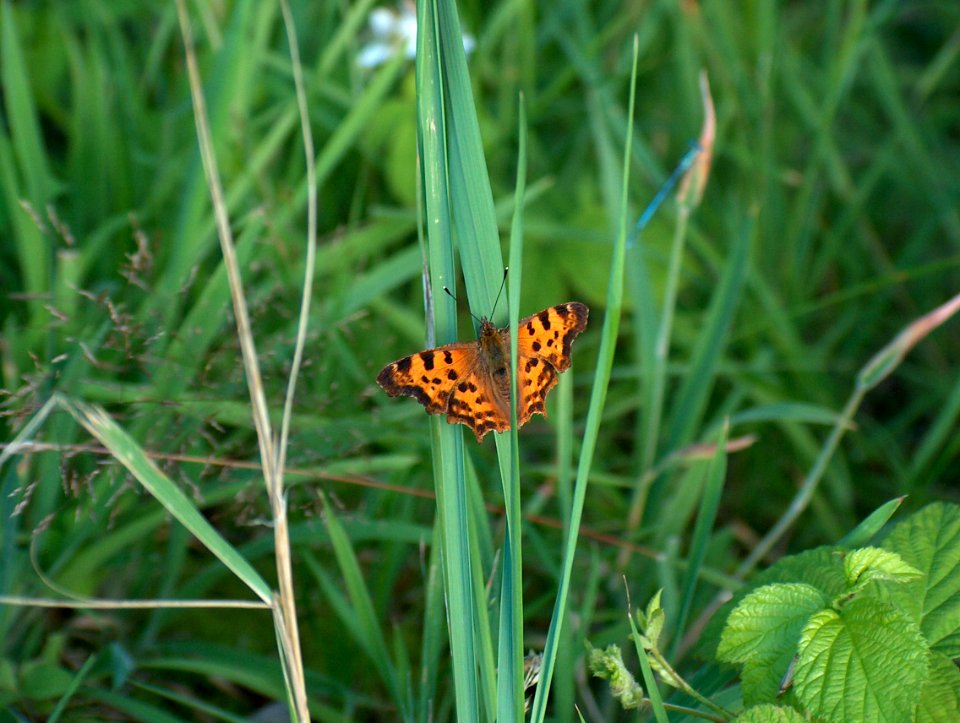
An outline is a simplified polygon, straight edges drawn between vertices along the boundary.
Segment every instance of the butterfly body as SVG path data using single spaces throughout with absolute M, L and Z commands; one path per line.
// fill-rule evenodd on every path
M 466 424 L 472 428 L 479 442 L 490 431 L 507 431 L 510 427 L 510 343 L 509 328 L 498 329 L 484 317 L 477 342 L 459 342 L 420 352 L 388 364 L 378 375 L 377 382 L 391 396 L 412 396 L 432 414 L 445 414 L 448 422 Z M 571 366 L 571 343 L 586 326 L 589 309 L 579 302 L 570 302 L 546 309 L 519 322 L 518 331 L 518 426 L 522 426 L 535 412 L 546 415 L 545 396 L 556 383 L 558 374 Z

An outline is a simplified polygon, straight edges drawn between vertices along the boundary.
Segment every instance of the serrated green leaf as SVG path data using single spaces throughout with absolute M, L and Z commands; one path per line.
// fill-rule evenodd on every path
M 759 657 L 769 658 L 785 647 L 789 648 L 792 657 L 800 631 L 814 613 L 824 608 L 827 602 L 823 594 L 813 586 L 801 583 L 783 583 L 763 586 L 746 596 L 730 615 L 718 649 L 718 656 L 722 661 L 746 663 Z
M 746 709 L 734 718 L 732 723 L 805 723 L 805 718 L 793 708 L 778 706 L 770 704 L 763 704 Z
M 842 568 L 836 555 L 837 548 L 832 546 L 823 546 L 794 555 L 782 558 L 769 568 L 753 577 L 750 588 L 745 588 L 734 594 L 733 598 L 718 610 L 705 629 L 703 645 L 706 657 L 717 657 L 716 649 L 730 613 L 743 599 L 761 586 L 776 583 L 806 583 L 821 591 L 826 599 L 832 599 L 848 591 Z
M 647 604 L 645 611 L 637 611 L 637 618 L 638 624 L 643 633 L 643 644 L 645 649 L 650 649 L 657 646 L 665 621 L 665 614 L 661 606 L 662 589 L 659 589 Z
M 720 660 L 743 663 L 742 686 L 743 701 L 747 705 L 773 700 L 796 651 L 801 632 L 815 613 L 822 610 L 827 603 L 827 598 L 813 586 L 801 583 L 781 583 L 761 587 L 746 596 L 730 615 L 720 641 L 717 656 Z
M 960 671 L 952 660 L 938 653 L 931 653 L 929 659 L 929 676 L 924 684 L 913 720 L 917 723 L 951 723 L 960 720 Z
M 908 610 L 915 612 L 924 636 L 932 648 L 950 658 L 960 657 L 960 575 L 957 570 L 960 565 L 960 506 L 937 503 L 928 506 L 896 526 L 882 544 L 885 549 L 895 552 L 925 575 L 922 579 L 895 592 L 895 599 Z
M 864 584 L 870 581 L 880 581 L 907 582 L 921 576 L 920 571 L 907 563 L 897 553 L 875 547 L 866 547 L 852 551 L 843 558 L 844 573 L 848 583 L 851 587 Z
M 928 648 L 918 625 L 899 609 L 869 597 L 858 597 L 839 610 L 824 610 L 814 615 L 802 632 L 794 678 L 794 691 L 798 699 L 813 715 L 827 720 L 872 721 L 908 721 L 919 699 L 921 687 L 926 677 Z

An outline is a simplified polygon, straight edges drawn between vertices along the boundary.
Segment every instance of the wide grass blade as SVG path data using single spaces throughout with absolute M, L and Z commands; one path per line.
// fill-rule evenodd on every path
M 522 278 L 523 226 L 524 195 L 526 184 L 526 113 L 521 96 L 519 127 L 518 163 L 513 221 L 511 226 L 510 267 L 508 294 L 511 344 L 511 427 L 508 434 L 496 436 L 504 498 L 506 521 L 506 534 L 503 547 L 500 607 L 499 649 L 497 659 L 498 711 L 497 720 L 502 721 L 522 721 L 524 716 L 522 553 L 521 541 L 522 533 L 518 431 L 517 424 L 518 374 L 518 350 L 517 339 Z
M 272 592 L 268 584 L 237 550 L 224 539 L 173 481 L 163 473 L 149 457 L 140 445 L 113 420 L 102 408 L 58 395 L 53 398 L 57 406 L 65 410 L 92 435 L 107 448 L 118 462 L 209 550 L 217 557 L 264 602 L 271 603 Z
M 448 148 L 450 143 L 447 125 L 448 109 L 444 44 L 460 40 L 459 36 L 452 38 L 450 29 L 442 24 L 440 11 L 435 2 L 418 3 L 417 74 L 418 138 L 424 193 L 430 276 L 428 297 L 433 300 L 435 339 L 442 344 L 457 339 L 455 305 L 441 292 L 444 286 L 456 287 Z M 471 551 L 462 431 L 436 417 L 430 417 L 435 482 L 442 543 L 442 556 L 446 595 L 448 628 L 453 669 L 456 712 L 458 720 L 480 720 L 483 713 L 492 711 L 493 703 L 490 699 L 481 700 L 476 668 L 477 656 L 475 634 L 479 614 L 474 585 L 475 570 Z
M 707 313 L 690 362 L 690 369 L 674 401 L 673 418 L 668 436 L 667 448 L 673 450 L 690 442 L 695 431 L 700 424 L 721 363 L 746 280 L 751 248 L 756 228 L 752 218 L 748 218 L 742 227 L 731 234 L 733 242 L 727 265 Z
M 451 211 L 468 295 L 473 313 L 479 316 L 488 316 L 493 313 L 493 304 L 501 283 L 503 266 L 496 215 L 463 45 L 461 28 L 454 0 L 436 0 L 437 14 L 443 33 L 440 45 L 445 83 L 444 95 Z
M 723 426 L 716 442 L 716 451 L 706 471 L 706 482 L 703 487 L 700 507 L 692 536 L 678 612 L 674 627 L 675 634 L 672 640 L 670 658 L 675 657 L 693 604 L 694 594 L 713 529 L 726 476 L 727 462 L 727 444 L 729 424 Z
M 349 606 L 341 606 L 341 618 L 357 637 L 357 641 L 371 659 L 377 673 L 383 680 L 390 692 L 392 699 L 401 705 L 399 717 L 406 721 L 413 720 L 406 689 L 397 675 L 396 667 L 391 659 L 386 639 L 382 633 L 373 601 L 351 541 L 335 514 L 326 496 L 321 495 L 324 508 L 324 521 L 349 597 Z M 323 572 L 318 564 L 314 562 L 313 567 L 319 573 Z M 328 597 L 332 596 L 334 590 L 328 589 Z M 317 577 L 323 579 L 322 573 Z
M 26 199 L 33 214 L 42 214 L 54 193 L 54 179 L 43 143 L 39 117 L 30 86 L 30 73 L 20 40 L 13 6 L 5 0 L 0 6 L 0 78 L 3 88 L 4 129 L 0 129 L 0 175 L 7 215 L 12 219 L 15 230 L 14 238 L 25 291 L 34 295 L 42 294 L 51 287 L 52 254 L 50 241 L 42 234 L 38 219 L 32 218 L 20 204 Z M 38 297 L 29 303 L 34 325 L 39 332 L 47 315 Z

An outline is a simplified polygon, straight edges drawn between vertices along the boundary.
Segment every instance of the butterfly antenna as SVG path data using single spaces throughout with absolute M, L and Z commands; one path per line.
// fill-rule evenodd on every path
M 459 303 L 456 297 L 447 286 L 443 286 L 443 291 L 449 296 L 457 303 Z M 468 313 L 471 315 L 478 324 L 482 324 L 482 320 L 478 318 L 468 309 Z
M 491 314 L 491 318 L 493 318 L 495 310 L 504 289 L 509 269 L 508 267 L 504 267 L 503 279 L 492 309 Z

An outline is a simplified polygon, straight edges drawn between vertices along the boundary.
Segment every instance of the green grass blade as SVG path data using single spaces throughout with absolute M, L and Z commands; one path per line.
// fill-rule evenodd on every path
M 448 140 L 444 59 L 440 48 L 447 35 L 441 26 L 437 6 L 432 2 L 423 2 L 418 5 L 418 25 L 416 78 L 418 97 L 418 137 L 423 181 L 430 275 L 429 289 L 435 314 L 436 341 L 443 343 L 456 340 L 456 310 L 452 301 L 442 293 L 442 286 L 455 286 L 455 269 L 453 248 L 448 167 Z M 461 429 L 435 417 L 431 417 L 434 480 L 442 540 L 442 554 L 446 596 L 448 628 L 453 669 L 456 713 L 459 720 L 480 720 L 482 709 L 477 677 L 475 632 L 477 613 L 473 582 L 474 573 L 470 545 L 468 510 Z M 490 703 L 483 703 L 483 709 L 490 710 Z
M 444 101 L 446 110 L 449 174 L 451 208 L 467 291 L 473 313 L 479 316 L 488 316 L 493 313 L 494 299 L 501 285 L 503 266 L 494 205 L 462 39 L 462 33 L 455 3 L 451 0 L 437 0 L 438 19 L 443 32 L 441 47 L 443 67 L 446 81 Z
M 217 532 L 176 484 L 159 469 L 135 440 L 113 421 L 102 408 L 58 395 L 56 399 L 58 406 L 67 412 L 110 451 L 117 461 L 121 464 L 185 527 L 244 583 L 265 602 L 270 603 L 272 599 L 272 592 L 269 585 L 238 551 Z
M 350 598 L 352 617 L 361 636 L 360 642 L 370 657 L 378 673 L 387 685 L 393 700 L 404 704 L 399 712 L 402 719 L 411 721 L 412 717 L 404 687 L 396 675 L 396 670 L 390 656 L 387 642 L 382 632 L 375 607 L 350 540 L 337 518 L 326 496 L 321 495 L 324 511 L 324 520 L 337 561 Z
M 455 1 L 439 0 L 435 4 L 439 31 L 440 62 L 444 81 L 443 93 L 449 200 L 453 227 L 470 305 L 477 316 L 492 315 L 495 297 L 501 285 L 503 268 L 496 214 L 463 44 L 463 36 Z M 489 626 L 485 596 L 485 582 L 476 563 L 472 571 L 476 577 L 474 585 L 478 658 L 474 664 L 479 668 L 481 697 L 488 719 L 496 718 L 497 694 L 497 671 L 493 660 L 489 655 Z M 463 431 L 457 429 L 456 434 L 462 445 Z M 474 525 L 481 525 L 483 518 L 474 518 Z M 470 555 L 477 563 L 476 555 Z
M 241 0 L 234 9 L 224 33 L 221 45 L 214 57 L 215 65 L 204 75 L 207 80 L 204 91 L 211 136 L 221 146 L 230 133 L 229 125 L 237 114 L 250 112 L 245 108 L 251 101 L 247 88 L 255 87 L 250 75 L 255 69 L 254 59 L 266 51 L 260 44 L 266 39 L 255 30 L 264 19 L 257 15 L 258 3 Z M 177 309 L 178 290 L 188 277 L 191 269 L 214 248 L 216 243 L 206 179 L 198 151 L 180 182 L 183 190 L 175 234 L 169 246 L 170 255 L 154 294 L 149 297 L 148 307 L 159 309 L 167 320 L 172 320 Z M 260 10 L 276 14 L 279 7 L 262 5 Z M 293 127 L 296 117 L 296 108 L 291 108 L 289 126 Z M 221 162 L 225 161 L 223 147 L 216 149 Z
M 511 342 L 511 429 L 508 435 L 496 435 L 506 514 L 506 537 L 503 544 L 500 608 L 499 645 L 497 660 L 498 712 L 497 721 L 522 721 L 524 717 L 523 702 L 523 615 L 521 538 L 522 528 L 520 492 L 519 449 L 517 422 L 517 371 L 518 359 L 517 336 L 522 277 L 523 227 L 523 215 L 526 180 L 526 112 L 521 96 L 519 126 L 518 165 L 513 222 L 511 226 L 510 269 L 508 293 Z
M 73 677 L 68 688 L 58 702 L 56 706 L 47 719 L 48 723 L 58 723 L 68 704 L 75 695 L 79 687 L 87 678 L 91 669 L 97 662 L 98 656 L 94 655 L 90 655 Z
M 668 440 L 668 450 L 674 450 L 688 443 L 701 422 L 716 376 L 741 297 L 748 269 L 750 250 L 756 227 L 750 217 L 733 236 L 733 242 L 728 262 L 702 326 L 690 363 L 690 369 L 677 395 Z
M 887 501 L 871 513 L 846 535 L 837 542 L 837 546 L 851 549 L 869 545 L 901 506 L 906 498 L 904 495 Z
M 652 667 L 640 641 L 641 637 L 632 614 L 628 614 L 628 618 L 632 637 L 640 664 L 645 691 L 658 723 L 667 723 L 668 718 Z
M 675 632 L 671 645 L 670 657 L 675 658 L 693 603 L 694 593 L 715 521 L 726 475 L 728 426 L 725 424 L 716 442 L 716 450 L 708 468 L 700 506 L 690 545 L 690 549 L 680 601 L 679 609 L 674 628 Z
M 30 73 L 19 36 L 15 9 L 5 0 L 0 7 L 0 81 L 3 87 L 3 108 L 5 112 L 5 124 L 9 126 L 10 150 L 14 158 L 4 158 L 2 177 L 8 212 L 17 230 L 15 238 L 25 292 L 38 295 L 49 289 L 51 282 L 51 245 L 37 227 L 36 222 L 19 207 L 21 199 L 28 201 L 34 214 L 43 214 L 54 193 L 54 182 L 43 141 L 39 117 L 30 86 Z M 38 300 L 30 303 L 35 325 L 39 328 L 47 316 Z
M 576 547 L 585 499 L 588 478 L 596 446 L 602 414 L 611 373 L 623 302 L 624 270 L 628 223 L 628 196 L 632 139 L 632 128 L 628 128 L 625 143 L 621 202 L 620 227 L 615 244 L 608 285 L 606 313 L 601 334 L 601 342 L 578 466 L 569 533 L 566 538 L 561 578 L 542 660 L 541 673 L 531 711 L 531 721 L 538 723 L 544 721 L 549 692 L 556 660 L 561 628 L 565 617 Z M 638 56 L 638 44 L 635 36 L 628 108 L 628 118 L 633 119 L 635 105 Z
M 53 193 L 53 178 L 42 139 L 39 116 L 30 87 L 30 73 L 18 33 L 15 12 L 10 3 L 5 0 L 0 7 L 0 57 L 2 61 L 0 72 L 4 89 L 4 108 L 14 144 L 13 148 L 24 180 L 26 198 L 33 204 L 37 212 L 43 212 L 44 206 Z M 46 266 L 38 268 L 41 285 L 27 287 L 37 293 L 46 287 Z
M 433 720 L 435 702 L 438 698 L 438 679 L 444 640 L 444 595 L 441 556 L 442 543 L 440 527 L 438 523 L 434 528 L 425 580 L 425 598 L 422 634 L 417 719 L 420 723 L 426 723 Z

